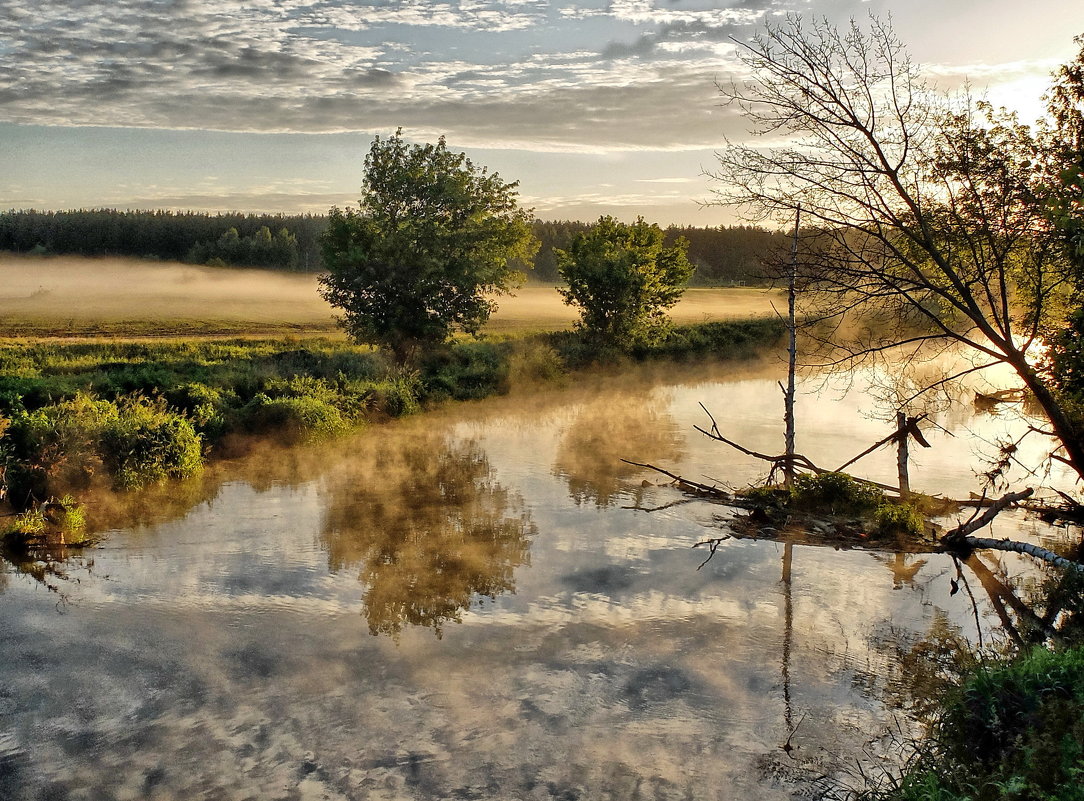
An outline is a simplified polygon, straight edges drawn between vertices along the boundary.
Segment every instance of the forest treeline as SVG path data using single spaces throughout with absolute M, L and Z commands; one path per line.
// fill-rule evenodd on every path
M 199 212 L 151 211 L 127 211 L 96 209 L 68 211 L 14 210 L 0 213 L 0 250 L 47 255 L 122 256 L 193 263 L 303 271 L 320 270 L 319 237 L 327 225 L 324 215 L 211 214 Z
M 283 215 L 173 211 L 128 211 L 100 209 L 68 211 L 13 210 L 0 213 L 0 251 L 51 255 L 119 256 L 235 267 L 250 267 L 305 272 L 321 272 L 320 238 L 327 225 L 327 215 Z M 693 285 L 761 284 L 767 281 L 763 260 L 776 249 L 786 246 L 786 235 L 751 226 L 691 227 L 672 226 L 666 230 L 666 246 L 683 236 L 689 243 L 688 257 L 695 267 Z M 558 283 L 554 249 L 567 250 L 574 236 L 591 228 L 595 223 L 568 221 L 535 221 L 534 231 L 541 244 L 529 277 L 537 282 Z

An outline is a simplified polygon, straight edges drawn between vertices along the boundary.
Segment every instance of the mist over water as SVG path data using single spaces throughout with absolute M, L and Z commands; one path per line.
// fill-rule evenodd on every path
M 135 495 L 94 498 L 91 513 L 107 530 L 101 546 L 66 566 L 52 593 L 26 566 L 9 565 L 0 578 L 0 797 L 221 798 L 506 798 L 785 799 L 807 797 L 813 776 L 838 776 L 868 755 L 900 756 L 887 731 L 913 731 L 914 690 L 899 657 L 917 643 L 949 633 L 970 641 L 1000 637 L 992 604 L 976 583 L 976 610 L 965 593 L 951 593 L 952 560 L 744 541 L 726 542 L 707 566 L 694 543 L 721 531 L 717 504 L 690 501 L 655 474 L 631 469 L 619 457 L 660 462 L 695 479 L 708 474 L 740 485 L 761 475 L 764 467 L 691 431 L 705 401 L 728 433 L 756 450 L 779 450 L 778 364 L 697 366 L 663 366 L 585 380 L 566 390 L 526 392 L 390 423 L 323 447 L 259 450 L 194 480 Z M 821 463 L 841 462 L 884 434 L 860 397 L 800 394 L 799 447 Z M 938 418 L 959 437 L 930 432 L 934 447 L 912 474 L 916 486 L 957 494 L 974 483 L 964 424 L 989 437 L 1012 419 L 959 413 Z M 982 556 L 998 576 L 1037 574 L 1025 558 Z M 1012 514 L 997 522 L 999 536 L 1043 537 L 1032 522 Z M 889 454 L 875 457 L 864 474 L 892 470 Z

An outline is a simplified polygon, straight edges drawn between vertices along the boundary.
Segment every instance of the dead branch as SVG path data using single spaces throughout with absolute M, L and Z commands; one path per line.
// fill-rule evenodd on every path
M 683 488 L 687 487 L 702 493 L 708 494 L 723 500 L 730 500 L 731 494 L 718 487 L 704 484 L 686 479 L 681 476 L 659 467 L 645 463 L 640 463 L 624 459 L 620 459 L 624 463 L 641 468 L 649 469 L 667 476 L 674 480 L 679 486 Z
M 730 534 L 695 543 L 692 547 L 694 548 L 706 545 L 709 546 L 710 552 L 708 556 L 697 568 L 698 571 L 710 561 L 715 554 L 719 546 L 725 541 L 732 538 Z
M 651 513 L 665 510 L 674 507 L 692 502 L 696 500 L 695 498 L 682 498 L 678 500 L 673 501 L 654 507 L 648 507 L 637 505 L 621 506 L 622 509 Z
M 897 429 L 875 443 L 836 469 L 834 472 L 841 472 L 867 455 L 883 446 L 899 439 L 901 435 L 901 431 Z M 911 436 L 923 447 L 927 448 L 931 447 L 918 428 L 918 423 L 926 419 L 929 414 L 923 414 L 917 417 L 907 417 L 906 422 L 905 435 Z
M 826 469 L 818 467 L 803 455 L 797 453 L 790 456 L 785 454 L 773 456 L 751 450 L 721 435 L 713 423 L 713 430 L 709 431 L 699 426 L 694 426 L 695 429 L 712 439 L 723 443 L 749 456 L 772 463 L 774 465 L 788 461 L 792 461 L 817 474 L 831 472 Z
M 1066 558 L 1044 548 L 1028 543 L 1003 539 L 996 539 L 966 536 L 959 541 L 970 549 L 983 549 L 1022 553 L 1029 555 L 1052 564 L 1063 569 L 1073 569 L 1079 572 L 1084 572 L 1084 564 Z
M 949 547 L 961 542 L 973 532 L 984 527 L 994 520 L 1001 511 L 1013 504 L 1032 496 L 1034 492 L 1033 488 L 1027 488 L 1021 491 L 1006 494 L 990 505 L 981 515 L 977 513 L 970 519 L 945 534 L 941 539 L 942 544 Z

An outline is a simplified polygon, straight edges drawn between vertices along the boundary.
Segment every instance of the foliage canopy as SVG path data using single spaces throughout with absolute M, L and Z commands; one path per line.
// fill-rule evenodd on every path
M 1084 35 L 1075 39 L 1081 47 L 1074 60 L 1062 66 L 1055 74 L 1055 82 L 1047 98 L 1052 123 L 1046 131 L 1048 159 L 1045 180 L 1048 192 L 1045 198 L 1053 226 L 1065 249 L 1066 257 L 1071 266 L 1070 273 L 1073 292 L 1073 306 L 1069 326 L 1062 330 L 1050 332 L 1047 338 L 1050 344 L 1050 369 L 1059 389 L 1080 402 L 1084 397 L 1084 270 Z
M 968 351 L 974 358 L 963 368 L 924 385 L 927 389 L 998 364 L 1009 365 L 1045 411 L 1061 457 L 1084 476 L 1084 444 L 1079 423 L 1055 394 L 1049 377 L 1033 364 L 1033 348 L 1050 328 L 1064 325 L 1070 277 L 1064 247 L 1051 226 L 1043 166 L 1050 156 L 1041 137 L 1009 113 L 968 97 L 942 98 L 927 85 L 888 24 L 873 18 L 867 28 L 853 22 L 841 31 L 824 22 L 794 16 L 770 24 L 740 51 L 753 80 L 719 89 L 743 111 L 755 133 L 773 137 L 778 146 L 732 145 L 719 154 L 717 202 L 743 208 L 756 220 L 792 221 L 799 208 L 807 228 L 800 257 L 808 316 L 836 321 L 835 331 L 856 331 L 831 363 L 852 367 L 855 361 L 890 357 L 896 375 L 948 349 Z M 844 316 L 857 325 L 840 326 Z
M 489 296 L 508 292 L 523 276 L 508 265 L 510 260 L 530 261 L 535 248 L 529 211 L 517 208 L 517 183 L 505 183 L 497 174 L 476 166 L 463 154 L 449 151 L 442 137 L 437 144 L 407 145 L 399 131 L 391 138 L 376 137 L 365 160 L 365 176 L 359 210 L 332 208 L 322 242 L 324 263 L 328 272 L 321 278 L 321 294 L 342 312 L 341 324 L 356 341 L 388 347 L 400 362 L 412 358 L 419 344 L 444 342 L 456 329 L 477 334 L 496 306 Z
M 666 310 L 677 303 L 694 269 L 686 257 L 687 241 L 680 237 L 672 247 L 664 247 L 665 233 L 656 225 L 647 223 L 641 218 L 629 226 L 609 216 L 602 216 L 594 227 L 574 238 L 568 251 L 556 251 L 558 271 L 569 286 L 561 291 L 566 303 L 579 307 L 581 315 L 580 328 L 605 343 L 630 345 L 655 339 L 667 328 Z

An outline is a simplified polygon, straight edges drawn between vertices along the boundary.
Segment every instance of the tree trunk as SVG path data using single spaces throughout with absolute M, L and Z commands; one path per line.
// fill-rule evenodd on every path
M 1027 362 L 1022 353 L 1016 352 L 1010 357 L 1010 363 L 1036 399 L 1046 415 L 1052 427 L 1055 438 L 1059 440 L 1065 451 L 1064 459 L 1075 472 L 1079 478 L 1084 479 L 1084 442 L 1081 441 L 1080 432 L 1062 406 L 1053 392 L 1043 379 Z
M 901 411 L 896 413 L 897 425 L 897 463 L 900 499 L 906 501 L 910 496 L 908 465 L 908 450 L 909 430 L 906 414 Z

